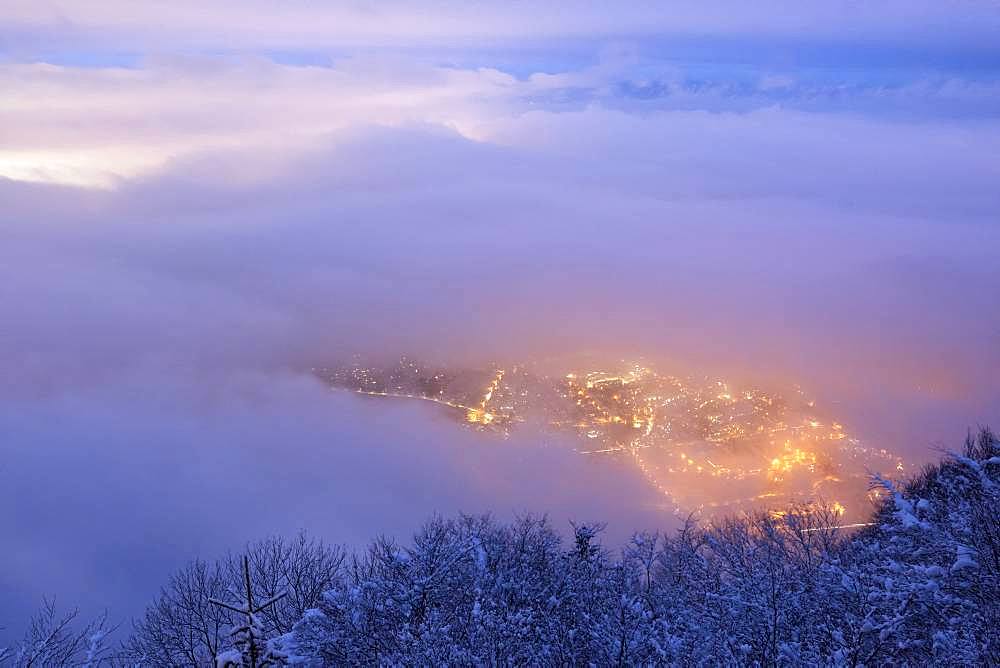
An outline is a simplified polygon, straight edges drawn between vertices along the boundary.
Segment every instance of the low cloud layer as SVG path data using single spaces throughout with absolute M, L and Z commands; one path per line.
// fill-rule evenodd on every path
M 998 419 L 1000 341 L 997 194 L 1000 129 L 995 76 L 908 72 L 903 81 L 849 81 L 850 73 L 712 71 L 708 74 L 618 43 L 595 49 L 590 64 L 527 73 L 365 52 L 306 67 L 270 55 L 162 54 L 111 67 L 15 58 L 0 67 L 4 135 L 0 155 L 0 409 L 0 526 L 11 541 L 0 559 L 0 622 L 12 626 L 45 594 L 124 616 L 135 614 L 167 573 L 194 555 L 211 556 L 265 534 L 307 528 L 329 540 L 357 544 L 382 531 L 403 537 L 429 512 L 529 510 L 611 522 L 612 535 L 670 524 L 633 470 L 591 464 L 538 434 L 505 441 L 457 428 L 435 411 L 332 394 L 309 376 L 309 368 L 355 353 L 421 356 L 452 364 L 551 359 L 571 353 L 646 357 L 662 365 L 767 384 L 799 383 L 820 397 L 852 432 L 920 461 L 976 424 Z M 49 23 L 22 11 L 3 25 Z
M 596 469 L 561 445 L 538 438 L 492 439 L 461 430 L 423 406 L 377 404 L 330 391 L 307 377 L 279 374 L 232 373 L 221 376 L 167 368 L 151 368 L 81 392 L 67 392 L 46 400 L 6 400 L 0 413 L 6 441 L 1 522 L 10 537 L 3 559 L 4 616 L 16 630 L 22 616 L 48 595 L 93 614 L 107 607 L 116 619 L 138 614 L 164 578 L 188 559 L 215 556 L 238 548 L 248 539 L 303 530 L 358 549 L 379 533 L 405 539 L 432 513 L 492 512 L 506 519 L 525 512 L 551 512 L 553 521 L 564 527 L 569 519 L 598 518 L 614 521 L 613 540 L 623 540 L 636 516 L 659 525 L 664 520 L 636 472 L 620 467 Z

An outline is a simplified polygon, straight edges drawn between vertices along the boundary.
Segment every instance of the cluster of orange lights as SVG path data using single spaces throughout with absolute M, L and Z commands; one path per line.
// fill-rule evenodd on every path
M 399 386 L 396 392 L 366 390 L 364 384 L 354 389 L 364 394 L 420 398 L 460 409 L 467 424 L 508 433 L 512 424 L 524 419 L 520 410 L 541 409 L 552 428 L 573 430 L 591 447 L 578 450 L 589 455 L 627 453 L 650 484 L 676 507 L 682 503 L 688 510 L 786 504 L 795 499 L 819 499 L 824 491 L 856 497 L 842 485 L 858 477 L 858 472 L 840 468 L 838 463 L 892 459 L 898 471 L 903 464 L 883 450 L 872 450 L 845 434 L 842 424 L 817 420 L 813 402 L 801 398 L 793 409 L 785 397 L 755 389 L 735 391 L 722 381 L 698 381 L 661 375 L 637 364 L 623 373 L 586 372 L 566 374 L 563 380 L 532 376 L 541 385 L 523 385 L 527 376 L 514 367 L 508 373 L 495 367 L 485 388 L 447 394 L 442 389 L 430 395 Z M 848 511 L 842 501 L 824 502 L 823 507 L 839 518 Z M 364 371 L 365 384 L 380 376 Z M 707 485 L 714 478 L 721 484 Z M 703 482 L 692 484 L 694 476 Z
M 641 392 L 628 392 L 626 386 L 652 373 L 637 366 L 630 374 L 613 375 L 594 372 L 579 376 L 573 373 L 566 376 L 575 404 L 586 410 L 587 418 L 575 424 L 590 439 L 602 438 L 609 447 L 586 451 L 595 454 L 627 450 L 648 482 L 663 495 L 675 499 L 684 486 L 676 476 L 703 475 L 736 481 L 754 479 L 765 481 L 764 489 L 745 498 L 705 501 L 697 507 L 729 507 L 745 504 L 753 505 L 769 500 L 778 502 L 801 481 L 788 488 L 784 483 L 801 472 L 814 497 L 819 497 L 824 483 L 839 483 L 843 480 L 829 471 L 836 449 L 844 447 L 860 451 L 853 440 L 845 446 L 832 445 L 847 438 L 842 425 L 836 422 L 824 423 L 812 416 L 787 424 L 787 416 L 782 412 L 783 400 L 758 391 L 746 391 L 735 397 L 725 383 L 719 382 L 720 391 L 706 398 L 696 387 L 687 387 L 677 379 L 671 379 L 678 397 L 665 397 L 655 381 Z M 750 436 L 770 444 L 771 455 L 764 458 L 762 466 L 738 465 L 727 459 L 724 448 L 715 462 L 698 447 L 699 454 L 670 449 L 671 440 L 659 441 L 646 438 L 654 431 L 657 406 L 671 405 L 686 396 L 690 398 L 700 397 L 692 404 L 709 431 L 702 437 L 706 443 L 737 444 Z M 757 404 L 761 422 L 725 417 L 739 414 L 738 402 L 743 399 Z M 839 518 L 848 510 L 840 500 L 822 503 L 825 509 Z M 645 433 L 629 437 L 607 429 L 614 425 L 626 425 Z M 654 464 L 650 457 L 657 452 L 672 459 L 672 463 Z M 611 393 L 606 388 L 612 383 L 624 391 Z M 811 410 L 816 404 L 810 400 L 804 404 Z M 727 407 L 736 408 L 738 413 L 726 413 Z

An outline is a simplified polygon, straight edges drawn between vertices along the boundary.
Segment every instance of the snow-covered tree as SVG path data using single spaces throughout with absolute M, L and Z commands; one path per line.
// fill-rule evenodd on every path
M 220 657 L 231 658 L 230 651 L 236 649 L 232 629 L 243 627 L 244 621 L 234 611 L 211 604 L 212 600 L 239 600 L 245 588 L 241 557 L 231 555 L 210 564 L 200 560 L 193 561 L 172 576 L 140 620 L 135 623 L 131 636 L 125 643 L 125 656 L 143 665 L 215 665 Z M 301 534 L 293 539 L 271 538 L 246 546 L 252 588 L 261 600 L 271 599 L 283 590 L 287 594 L 274 605 L 260 611 L 257 623 L 263 636 L 270 639 L 288 632 L 338 581 L 344 557 L 344 551 Z
M 524 518 L 507 525 L 487 517 L 435 518 L 417 533 L 409 547 L 382 538 L 352 562 L 346 577 L 286 637 L 294 661 L 313 665 L 370 663 L 399 664 L 661 665 L 718 663 L 755 665 L 994 664 L 1000 662 L 998 610 L 1000 446 L 988 431 L 905 485 L 875 477 L 882 499 L 868 528 L 854 534 L 837 527 L 838 515 L 816 505 L 728 518 L 703 526 L 690 521 L 674 535 L 637 534 L 617 559 L 598 543 L 599 526 L 576 525 L 568 545 L 543 518 Z
M 9 666 L 13 668 L 59 668 L 73 666 L 93 668 L 111 661 L 114 656 L 109 636 L 117 627 L 108 625 L 107 614 L 81 626 L 77 624 L 79 615 L 77 609 L 60 615 L 53 600 L 45 600 L 40 611 L 31 619 L 23 637 L 18 643 L 10 647 L 0 647 L 0 666 Z

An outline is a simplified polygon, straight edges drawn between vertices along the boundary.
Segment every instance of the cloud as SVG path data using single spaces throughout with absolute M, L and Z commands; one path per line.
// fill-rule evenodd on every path
M 499 359 L 546 359 L 582 350 L 614 357 L 641 354 L 678 367 L 764 382 L 799 382 L 831 401 L 854 432 L 920 459 L 929 443 L 996 416 L 1000 276 L 995 263 L 999 127 L 994 117 L 930 112 L 912 119 L 810 103 L 809 77 L 786 80 L 781 104 L 768 84 L 698 83 L 682 68 L 664 69 L 627 47 L 609 49 L 591 66 L 519 77 L 497 69 L 435 64 L 379 53 L 343 58 L 322 67 L 289 66 L 258 56 L 156 56 L 125 68 L 13 63 L 2 65 L 0 188 L 0 432 L 10 444 L 0 465 L 0 519 L 10 543 L 1 560 L 6 597 L 0 621 L 18 617 L 44 593 L 130 615 L 167 572 L 195 554 L 208 556 L 268 532 L 306 526 L 332 540 L 359 541 L 378 532 L 404 533 L 431 510 L 527 509 L 612 520 L 615 532 L 656 524 L 660 517 L 630 470 L 590 465 L 534 433 L 517 442 L 484 439 L 420 408 L 370 404 L 327 392 L 308 373 L 309 368 L 354 352 L 407 353 L 464 365 Z M 988 83 L 964 81 L 905 92 L 865 87 L 857 95 L 906 107 L 916 95 L 932 110 L 992 94 Z M 107 4 L 85 19 L 73 5 L 52 5 L 72 29 L 105 36 L 119 30 L 152 31 L 137 5 L 115 14 Z M 250 520 L 234 523 L 232 502 L 249 484 L 262 490 Z M 256 44 L 286 39 L 280 15 L 273 23 L 256 17 Z M 585 15 L 560 28 L 541 15 L 536 31 L 591 31 Z M 186 30 L 195 15 L 181 5 L 159 35 Z M 14 19 L 63 30 L 30 6 Z M 199 45 L 220 37 L 203 26 L 188 33 Z M 365 14 L 344 28 L 367 40 Z M 737 11 L 733 30 L 763 20 Z M 441 36 L 466 29 L 444 23 Z
M 431 67 L 409 67 L 399 61 L 368 60 L 339 68 L 289 67 L 258 59 L 220 60 L 199 58 L 154 61 L 142 69 L 103 68 L 85 69 L 38 64 L 1 66 L 0 75 L 7 94 L 0 111 L 10 132 L 0 157 L 0 175 L 18 179 L 110 186 L 121 177 L 131 177 L 164 165 L 168 160 L 198 152 L 250 147 L 275 151 L 303 150 L 323 135 L 359 123 L 394 125 L 405 123 L 434 123 L 460 129 L 475 122 L 477 109 L 493 101 L 502 104 L 517 81 L 504 74 L 488 70 L 469 71 Z
M 659 112 L 640 115 L 592 106 L 579 111 L 483 114 L 475 141 L 430 118 L 400 121 L 393 127 L 355 120 L 333 134 L 318 131 L 310 142 L 280 147 L 253 139 L 285 131 L 266 114 L 239 150 L 217 150 L 210 126 L 196 122 L 191 152 L 107 192 L 6 185 L 13 207 L 3 224 L 10 309 L 23 309 L 11 331 L 34 345 L 60 345 L 63 330 L 48 319 L 67 311 L 43 307 L 47 300 L 65 301 L 86 320 L 80 345 L 104 346 L 112 356 L 120 338 L 170 343 L 171 323 L 185 322 L 194 356 L 216 349 L 204 342 L 247 329 L 299 362 L 321 352 L 319 332 L 349 329 L 361 341 L 373 337 L 405 347 L 405 335 L 385 323 L 385 315 L 419 321 L 422 309 L 437 314 L 423 326 L 432 332 L 455 322 L 475 322 L 473 329 L 494 332 L 490 345 L 532 336 L 532 316 L 541 309 L 559 318 L 554 330 L 581 342 L 615 336 L 601 321 L 617 316 L 644 348 L 668 343 L 648 333 L 684 313 L 673 335 L 753 321 L 747 303 L 803 315 L 804 338 L 822 341 L 832 316 L 812 314 L 814 294 L 870 318 L 879 318 L 877 307 L 895 309 L 885 272 L 902 261 L 929 267 L 957 286 L 969 283 L 968 296 L 953 303 L 942 293 L 901 289 L 907 318 L 886 326 L 883 336 L 947 330 L 949 320 L 973 317 L 995 279 L 986 250 L 995 244 L 997 126 L 993 123 L 932 122 L 909 123 L 772 109 L 749 113 Z M 768 350 L 769 326 L 721 339 L 749 358 L 755 346 Z M 188 129 L 170 128 L 162 142 L 180 147 Z M 97 150 L 110 139 L 93 129 L 85 150 Z M 854 289 L 869 293 L 861 308 L 851 305 Z M 459 345 L 458 335 L 440 340 L 440 349 Z M 135 117 L 125 98 L 116 113 Z M 117 336 L 100 335 L 102 327 L 114 322 Z M 961 371 L 977 378 L 978 361 Z M 19 367 L 35 357 L 10 356 Z M 435 339 L 425 331 L 416 347 Z
M 283 374 L 228 373 L 225 377 L 202 370 L 148 367 L 140 373 L 121 375 L 112 383 L 94 383 L 84 392 L 62 391 L 47 400 L 5 400 L 0 408 L 6 447 L 1 473 L 0 521 L 7 535 L 0 579 L 5 595 L 0 617 L 13 630 L 42 597 L 57 595 L 63 604 L 81 604 L 88 615 L 107 607 L 116 620 L 139 614 L 168 574 L 192 557 L 212 557 L 238 548 L 248 539 L 304 529 L 332 541 L 360 548 L 378 532 L 404 539 L 433 513 L 492 512 L 509 519 L 514 513 L 548 510 L 559 527 L 570 518 L 595 517 L 617 520 L 613 539 L 622 541 L 637 514 L 661 526 L 651 495 L 639 482 L 637 472 L 592 468 L 565 447 L 540 447 L 539 441 L 484 439 L 419 406 L 379 405 L 332 392 L 306 377 Z
M 711 82 L 695 85 L 658 66 L 654 79 L 640 85 L 660 92 L 636 97 L 636 62 L 627 51 L 609 50 L 596 67 L 555 75 L 537 74 L 521 79 L 492 68 L 467 69 L 412 63 L 398 57 L 355 57 L 328 67 L 287 66 L 256 57 L 223 58 L 199 56 L 150 60 L 139 68 L 85 68 L 35 64 L 0 64 L 0 83 L 8 92 L 0 106 L 8 137 L 0 154 L 0 177 L 109 188 L 190 157 L 251 151 L 265 159 L 232 161 L 225 166 L 226 178 L 262 181 L 272 176 L 263 170 L 355 133 L 359 127 L 440 127 L 475 141 L 527 149 L 590 150 L 591 163 L 597 150 L 642 157 L 612 171 L 658 182 L 665 166 L 673 173 L 668 192 L 715 188 L 761 194 L 764 189 L 823 191 L 845 201 L 842 191 L 828 192 L 830 168 L 841 170 L 836 180 L 869 201 L 886 187 L 917 194 L 958 184 L 944 172 L 960 168 L 972 176 L 949 199 L 991 211 L 996 167 L 990 156 L 998 141 L 997 118 L 988 111 L 997 86 L 969 81 L 914 81 L 890 88 L 856 87 L 847 94 L 840 84 L 805 84 L 776 98 L 767 81 L 736 91 Z M 928 110 L 921 118 L 899 122 L 892 109 Z M 591 142 L 581 147 L 574 137 L 591 132 Z M 720 178 L 706 179 L 704 170 L 721 169 Z M 967 109 L 983 114 L 973 122 L 965 119 Z M 766 170 L 755 169 L 762 160 L 772 161 Z M 783 179 L 770 178 L 784 168 Z M 828 142 L 831 133 L 843 141 Z
M 677 112 L 641 117 L 593 109 L 575 113 L 533 113 L 487 127 L 493 142 L 473 141 L 440 126 L 354 127 L 300 152 L 248 149 L 196 153 L 108 192 L 7 184 L 8 199 L 21 203 L 3 222 L 6 321 L 2 358 L 16 393 L 81 381 L 141 361 L 262 368 L 307 368 L 323 357 L 367 347 L 469 360 L 548 354 L 567 347 L 663 351 L 724 372 L 748 363 L 746 370 L 809 379 L 845 393 L 863 377 L 866 393 L 934 384 L 966 397 L 991 380 L 983 371 L 995 356 L 995 322 L 988 307 L 998 279 L 987 250 L 996 246 L 992 134 L 951 124 L 897 125 L 777 111 L 719 115 Z

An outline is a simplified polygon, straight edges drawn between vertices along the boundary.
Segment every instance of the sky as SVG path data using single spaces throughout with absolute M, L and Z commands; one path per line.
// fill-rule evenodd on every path
M 548 359 L 574 352 L 653 359 L 666 367 L 810 389 L 864 440 L 927 462 L 979 424 L 1000 425 L 1000 8 L 993 2 L 606 3 L 592 2 L 161 2 L 13 0 L 0 7 L 0 464 L 0 625 L 14 631 L 45 595 L 126 621 L 139 613 L 171 571 L 195 556 L 212 557 L 266 535 L 306 528 L 327 540 L 357 545 L 382 532 L 403 538 L 432 512 L 548 512 L 564 526 L 568 518 L 606 520 L 613 539 L 666 522 L 632 470 L 587 466 L 549 435 L 527 433 L 499 441 L 460 429 L 425 407 L 374 404 L 330 392 L 309 376 L 309 367 L 354 354 L 405 354 L 459 364 Z

